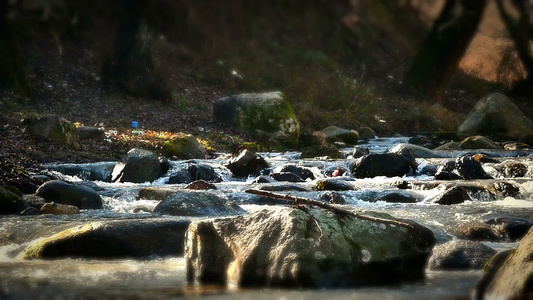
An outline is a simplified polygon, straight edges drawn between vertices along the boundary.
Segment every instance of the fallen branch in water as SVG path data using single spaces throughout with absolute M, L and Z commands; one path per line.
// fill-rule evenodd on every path
M 403 222 L 395 220 L 386 219 L 365 215 L 359 214 L 355 212 L 349 210 L 334 206 L 324 202 L 307 198 L 289 195 L 278 194 L 270 192 L 253 189 L 248 189 L 244 192 L 265 197 L 279 200 L 283 200 L 291 202 L 296 205 L 302 204 L 306 204 L 311 206 L 315 206 L 323 208 L 339 213 L 352 216 L 356 218 L 378 223 L 381 223 L 394 225 L 407 228 L 414 229 L 413 225 Z

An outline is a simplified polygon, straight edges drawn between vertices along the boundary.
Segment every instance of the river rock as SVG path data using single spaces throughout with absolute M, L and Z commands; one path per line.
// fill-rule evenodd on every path
M 359 138 L 363 140 L 365 140 L 374 139 L 376 136 L 375 131 L 369 127 L 363 126 L 356 130 L 359 134 Z
M 433 203 L 444 205 L 460 204 L 467 200 L 471 200 L 465 188 L 461 186 L 454 186 L 449 188 L 433 197 L 431 201 Z
M 204 190 L 217 189 L 217 187 L 213 184 L 202 179 L 191 182 L 183 188 L 185 189 L 196 190 Z
M 315 175 L 313 171 L 309 168 L 307 167 L 299 166 L 292 164 L 284 164 L 274 169 L 274 172 L 278 172 L 280 173 L 285 172 L 289 172 L 298 175 L 301 179 L 306 180 L 308 179 L 313 180 L 315 179 Z
M 73 205 L 81 209 L 101 209 L 103 206 L 103 202 L 101 197 L 97 192 L 90 188 L 82 185 L 76 185 L 62 181 L 52 180 L 45 183 L 38 188 L 35 195 L 44 198 L 48 202 L 53 202 L 61 204 Z
M 457 150 L 461 150 L 460 144 L 459 142 L 451 141 L 435 148 L 434 151 L 444 151 Z
M 321 200 L 329 204 L 346 204 L 345 198 L 339 193 L 331 191 L 326 191 L 328 192 L 323 193 L 319 196 L 319 200 Z
M 514 183 L 502 181 L 496 181 L 496 182 L 489 184 L 485 186 L 486 190 L 497 199 L 503 199 L 507 197 L 512 197 L 516 198 L 520 193 L 520 187 Z
M 486 137 L 482 136 L 472 136 L 465 138 L 460 144 L 460 148 L 463 149 L 490 149 L 499 150 L 503 149 L 502 147 Z
M 353 145 L 357 144 L 359 137 L 359 133 L 354 130 L 350 130 L 342 128 L 335 126 L 330 126 L 322 130 L 322 132 L 325 136 L 327 142 L 332 143 L 339 141 L 349 145 Z
M 29 206 L 35 208 L 39 210 L 46 202 L 46 200 L 42 197 L 36 195 L 30 194 L 26 194 L 22 196 L 22 200 L 27 204 L 24 206 Z
M 503 172 L 506 177 L 512 178 L 525 177 L 528 171 L 528 166 L 522 163 L 518 162 L 507 162 L 503 164 Z
M 115 162 L 97 162 L 99 163 L 81 164 L 72 164 L 46 165 L 47 169 L 59 172 L 65 175 L 76 176 L 84 180 L 99 181 L 110 182 L 112 174 L 114 168 L 117 163 Z
M 166 174 L 171 167 L 170 161 L 169 161 L 167 157 L 163 156 L 159 156 L 158 158 L 160 165 L 160 172 L 159 177 L 160 177 Z
M 496 252 L 495 250 L 487 246 L 477 242 L 465 240 L 454 240 L 437 246 L 433 249 L 433 253 L 428 262 L 428 268 L 432 270 L 446 270 L 469 269 L 482 269 L 484 265 Z
M 257 154 L 252 151 L 246 149 L 242 151 L 237 155 L 231 158 L 226 162 L 225 166 L 232 172 L 233 176 L 242 178 L 246 178 L 251 175 L 255 176 L 259 175 L 259 172 L 264 169 L 270 167 L 264 158 Z
M 24 123 L 26 132 L 33 137 L 40 138 L 45 138 L 67 144 L 71 144 L 75 142 L 77 138 L 77 130 L 74 124 L 59 116 L 47 116 L 41 117 L 34 115 L 24 119 Z
M 156 200 L 160 201 L 163 200 L 170 195 L 178 191 L 174 189 L 163 188 L 157 187 L 143 187 L 138 193 L 137 199 Z
M 485 222 L 496 227 L 500 234 L 507 238 L 507 240 L 512 241 L 516 241 L 522 239 L 533 226 L 533 219 L 529 219 L 513 217 L 495 217 L 487 220 Z
M 447 161 L 439 165 L 435 174 L 435 179 L 438 180 L 459 180 L 464 179 L 458 174 L 454 172 L 457 172 L 455 168 L 455 161 Z
M 77 206 L 62 204 L 55 203 L 53 202 L 48 202 L 50 203 L 45 203 L 40 209 L 40 214 L 44 214 L 63 215 L 68 215 L 79 214 L 79 209 Z
M 455 166 L 459 174 L 465 179 L 492 179 L 492 177 L 486 173 L 480 163 L 472 156 L 467 154 L 468 155 L 463 155 L 457 158 L 455 162 Z
M 382 201 L 390 203 L 417 203 L 418 199 L 409 193 L 410 192 L 399 190 L 390 190 L 386 191 L 382 191 L 378 193 L 376 198 L 375 201 Z
M 258 188 L 259 190 L 275 192 L 284 192 L 293 191 L 307 192 L 311 191 L 307 188 L 303 186 L 296 184 L 266 184 L 262 185 Z
M 393 153 L 388 153 L 384 154 L 372 154 L 366 155 L 357 160 L 350 166 L 350 170 L 354 177 L 359 178 L 370 178 L 378 176 L 394 177 L 397 176 L 401 177 L 408 174 L 411 168 L 409 160 L 401 155 Z
M 160 174 L 160 163 L 158 157 L 153 152 L 138 148 L 134 148 L 129 150 L 125 157 L 118 163 L 114 166 L 112 177 L 112 181 L 128 182 L 137 183 L 151 182 L 158 178 Z
M 279 92 L 269 92 L 265 93 L 252 93 L 235 95 L 218 99 L 214 102 L 213 112 L 215 121 L 234 128 L 243 133 L 248 134 L 260 139 L 267 140 L 273 143 L 289 147 L 295 147 L 298 142 L 300 131 L 300 125 L 291 105 L 284 97 L 283 93 Z
M 301 151 L 300 159 L 309 158 L 326 157 L 330 159 L 340 159 L 344 158 L 343 154 L 339 151 L 337 147 L 333 146 L 324 146 L 320 145 L 316 146 L 305 147 Z
M 14 193 L 4 188 L 0 187 L 0 214 L 4 215 L 13 214 L 19 214 L 25 207 L 24 202 L 21 197 Z
M 328 190 L 335 191 L 342 191 L 353 190 L 356 188 L 353 186 L 347 181 L 343 179 L 339 179 L 325 178 L 327 179 L 322 179 L 317 181 L 316 184 L 316 189 L 320 191 L 324 191 Z
M 99 128 L 92 126 L 81 126 L 77 128 L 77 136 L 79 140 L 104 140 L 105 138 L 105 131 Z
M 181 169 L 171 174 L 167 182 L 169 184 L 178 184 L 189 183 L 193 181 L 193 179 L 191 175 L 187 169 Z
M 207 155 L 207 151 L 198 141 L 195 136 L 183 134 L 169 141 L 164 142 L 163 145 L 164 154 L 169 157 L 176 157 L 179 159 L 205 159 Z
M 462 137 L 478 135 L 485 135 L 500 140 L 517 140 L 529 134 L 533 134 L 533 122 L 526 117 L 517 106 L 512 103 L 509 98 L 504 95 L 497 93 L 493 93 L 478 101 L 478 102 L 460 126 L 457 133 Z
M 278 173 L 273 173 L 269 175 L 271 178 L 277 181 L 297 182 L 304 182 L 304 181 L 301 177 L 296 174 L 289 172 L 280 172 Z
M 434 151 L 424 147 L 412 144 L 406 143 L 401 143 L 386 151 L 389 153 L 394 153 L 398 154 L 403 155 L 408 151 L 410 151 L 412 155 L 416 158 L 438 158 L 443 157 L 442 155 Z
M 359 158 L 365 155 L 370 154 L 370 149 L 366 147 L 356 146 L 353 151 L 352 153 L 352 157 L 355 159 Z
M 202 180 L 213 183 L 221 182 L 222 178 L 217 174 L 215 170 L 211 165 L 205 164 L 190 164 L 187 168 L 187 170 L 191 176 L 191 177 L 193 181 L 198 180 Z
M 533 229 L 531 229 L 525 237 L 521 240 L 519 245 L 514 252 L 505 253 L 496 260 L 504 262 L 495 262 L 488 275 L 487 274 L 481 279 L 486 281 L 482 284 L 478 284 L 477 295 L 478 299 L 533 299 L 533 289 L 531 286 L 531 280 L 533 272 L 533 262 L 531 258 L 533 246 Z
M 45 238 L 35 240 L 21 255 L 22 258 L 29 259 L 74 258 L 99 258 L 103 259 L 118 258 L 146 258 L 156 256 L 178 256 L 183 255 L 185 231 L 190 224 L 190 220 L 131 219 L 133 220 L 110 220 L 86 223 L 69 228 Z
M 170 195 L 156 206 L 153 211 L 154 214 L 180 216 L 216 216 L 237 215 L 246 213 L 242 208 L 226 199 L 209 192 L 199 191 L 179 191 Z
M 473 224 L 470 223 L 466 224 L 462 224 L 457 228 L 456 232 L 456 236 L 461 239 L 464 239 L 476 241 L 501 241 L 503 240 L 495 231 L 491 225 L 485 224 Z
M 430 230 L 410 221 L 414 229 L 376 223 L 358 219 L 352 216 L 340 216 L 328 210 L 310 208 L 308 212 L 298 209 L 286 207 L 279 207 L 243 216 L 196 221 L 192 223 L 187 231 L 185 248 L 186 274 L 189 282 L 225 284 L 231 286 L 271 286 L 325 288 L 399 283 L 424 279 L 425 264 L 435 242 L 435 238 Z M 368 213 L 379 217 L 391 219 L 389 215 L 384 214 Z

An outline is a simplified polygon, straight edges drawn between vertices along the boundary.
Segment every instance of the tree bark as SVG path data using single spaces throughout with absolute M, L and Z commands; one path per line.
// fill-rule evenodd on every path
M 16 45 L 14 35 L 8 20 L 7 15 L 9 11 L 9 7 L 8 0 L 0 0 L 0 87 L 8 89 L 12 89 L 23 94 L 28 94 L 30 90 L 25 71 L 25 67 Z
M 476 32 L 488 0 L 448 0 L 445 5 L 441 13 L 426 38 L 413 61 L 407 76 L 407 82 L 417 90 L 428 96 L 433 96 L 444 91 L 450 81 Z

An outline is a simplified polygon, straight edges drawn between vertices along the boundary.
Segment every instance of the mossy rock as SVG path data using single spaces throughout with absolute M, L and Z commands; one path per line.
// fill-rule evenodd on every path
M 163 145 L 163 148 L 166 156 L 170 157 L 175 156 L 179 159 L 202 159 L 206 158 L 206 149 L 200 145 L 198 141 L 194 136 L 190 135 L 185 135 L 174 138 L 173 140 L 166 141 Z
M 31 136 L 39 138 L 45 138 L 67 144 L 73 144 L 77 139 L 77 129 L 74 124 L 59 116 L 47 116 L 41 117 L 37 115 L 32 115 L 24 120 L 26 125 L 27 125 L 26 130 Z
M 273 143 L 272 147 L 278 145 L 285 147 L 296 147 L 299 138 L 300 130 L 300 126 L 297 118 L 290 103 L 286 100 L 281 92 L 269 92 L 267 93 L 253 93 L 236 95 L 218 99 L 214 105 L 214 117 L 216 121 L 235 128 L 242 133 L 248 134 L 256 138 Z
M 22 199 L 17 195 L 6 189 L 0 187 L 0 215 L 13 214 L 17 214 L 21 212 L 24 208 L 24 203 Z

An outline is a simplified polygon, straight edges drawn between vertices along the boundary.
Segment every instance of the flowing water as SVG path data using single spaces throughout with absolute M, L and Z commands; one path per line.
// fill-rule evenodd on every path
M 0 299 L 159 299 L 178 298 L 245 299 L 468 299 L 482 271 L 427 271 L 426 281 L 395 286 L 343 289 L 311 290 L 249 289 L 228 289 L 224 287 L 191 285 L 186 283 L 183 257 L 150 257 L 143 259 L 83 259 L 27 260 L 20 258 L 20 254 L 29 244 L 75 224 L 96 220 L 101 221 L 124 219 L 178 219 L 179 217 L 152 216 L 150 212 L 158 203 L 153 200 L 136 200 L 138 192 L 142 187 L 153 186 L 180 189 L 184 184 L 167 185 L 167 176 L 152 182 L 143 184 L 94 182 L 105 200 L 104 209 L 82 211 L 80 215 L 68 216 L 4 216 L 0 218 Z M 391 178 L 356 179 L 350 182 L 357 190 L 339 192 L 345 197 L 347 204 L 363 212 L 369 210 L 389 213 L 396 217 L 412 219 L 434 231 L 438 244 L 454 239 L 454 230 L 461 224 L 483 220 L 497 216 L 521 217 L 531 219 L 533 208 L 533 154 L 524 156 L 511 158 L 526 164 L 529 169 L 526 178 L 514 179 L 506 178 L 499 172 L 498 163 L 484 164 L 485 170 L 495 178 L 515 183 L 520 189 L 520 194 L 515 198 L 489 199 L 488 195 L 482 193 L 470 194 L 471 201 L 455 205 L 440 205 L 431 203 L 430 199 L 444 190 L 444 185 L 435 184 L 431 189 L 416 188 L 401 191 L 417 199 L 417 203 L 390 203 L 375 200 L 377 194 L 385 190 L 396 190 L 394 184 L 399 181 L 415 183 L 431 182 L 434 178 L 424 175 L 419 175 Z M 222 155 L 217 159 L 194 161 L 212 165 L 224 181 L 216 184 L 217 188 L 215 192 L 240 205 L 246 210 L 252 212 L 266 207 L 253 201 L 253 196 L 243 192 L 254 185 L 253 178 L 242 180 L 232 179 L 230 171 L 223 167 L 224 159 Z M 281 153 L 260 153 L 274 168 L 289 163 L 311 167 L 318 179 L 323 178 L 324 171 L 338 166 L 347 168 L 352 160 L 299 159 L 299 152 Z M 406 142 L 407 138 L 374 139 L 366 146 L 374 153 L 380 153 L 398 143 Z M 322 193 L 315 191 L 299 192 L 291 190 L 285 193 L 315 199 Z M 497 250 L 515 248 L 517 243 L 489 243 L 484 243 Z M 190 161 L 174 161 L 169 173 L 186 167 Z M 441 161 L 443 159 L 416 159 L 421 166 Z M 505 161 L 513 152 L 497 153 L 499 161 Z M 296 184 L 310 189 L 316 184 L 315 180 Z M 79 177 L 65 176 L 69 181 L 81 181 Z M 449 157 L 457 157 L 461 152 L 448 152 Z M 110 163 L 100 163 L 104 169 Z M 344 149 L 349 153 L 354 149 Z

